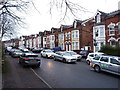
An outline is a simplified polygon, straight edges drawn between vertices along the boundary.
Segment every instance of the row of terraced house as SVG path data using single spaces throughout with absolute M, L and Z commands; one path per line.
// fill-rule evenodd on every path
M 20 39 L 14 39 L 7 41 L 5 41 L 5 45 L 8 46 L 8 45 L 19 46 L 23 46 L 23 45 L 28 48 L 39 48 L 37 47 L 44 48 L 48 48 L 52 49 L 54 47 L 61 47 L 63 51 L 64 50 L 68 51 L 71 50 L 91 50 L 95 52 L 95 51 L 99 51 L 100 49 L 103 45 L 120 46 L 120 10 L 117 10 L 110 13 L 106 13 L 98 10 L 97 11 L 94 17 L 84 20 L 79 20 L 75 19 L 72 25 L 62 25 L 58 28 L 54 28 L 54 27 L 49 31 L 45 30 L 44 32 L 39 32 L 38 34 L 27 36 L 21 36 Z

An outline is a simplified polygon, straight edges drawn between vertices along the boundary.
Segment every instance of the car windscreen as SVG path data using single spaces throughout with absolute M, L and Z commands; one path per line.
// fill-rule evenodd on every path
M 22 51 L 17 50 L 13 52 L 19 53 L 22 53 Z
M 79 53 L 87 53 L 87 51 L 82 51 Z
M 69 53 L 72 55 L 79 55 L 77 53 L 73 52 L 66 52 Z
M 69 53 L 62 53 L 62 55 L 67 56 L 71 56 L 71 54 Z

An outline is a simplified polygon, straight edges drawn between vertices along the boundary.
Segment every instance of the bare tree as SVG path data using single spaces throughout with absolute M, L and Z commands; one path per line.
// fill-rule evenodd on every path
M 8 36 L 8 37 L 12 35 L 16 32 L 15 27 L 15 26 L 20 25 L 23 23 L 24 23 L 20 15 L 15 12 L 17 11 L 22 12 L 24 11 L 25 13 L 27 9 L 29 5 L 29 4 L 33 4 L 31 5 L 39 12 L 35 6 L 32 0 L 1 0 L 0 3 L 0 35 L 1 41 L 4 35 L 5 37 Z M 54 7 L 61 11 L 62 14 L 63 12 L 63 16 L 60 21 L 63 21 L 67 16 L 67 14 L 71 13 L 73 16 L 77 18 L 78 12 L 79 11 L 88 12 L 88 10 L 75 3 L 74 3 L 69 0 L 50 0 L 50 14 L 52 14 L 52 8 Z
M 27 9 L 29 1 L 28 3 L 28 1 L 18 0 L 1 0 L 0 3 L 0 37 L 2 41 L 3 36 L 8 36 L 13 35 L 14 32 L 15 34 L 15 26 L 20 25 L 21 25 L 22 22 L 23 24 L 22 18 L 14 12 L 17 11 L 21 11 L 19 12 L 24 11 Z
M 78 18 L 78 16 L 80 13 L 78 12 L 88 12 L 92 13 L 85 8 L 80 5 L 75 3 L 76 2 L 72 2 L 69 0 L 51 0 L 50 3 L 50 14 L 52 14 L 52 11 L 53 7 L 56 7 L 58 10 L 59 11 L 61 12 L 63 16 L 62 17 L 60 21 L 60 22 L 64 20 L 67 16 L 67 15 L 71 13 L 75 18 Z

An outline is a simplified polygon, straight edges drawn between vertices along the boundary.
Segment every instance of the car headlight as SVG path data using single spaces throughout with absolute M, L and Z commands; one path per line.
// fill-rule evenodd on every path
M 51 56 L 51 54 L 48 54 L 48 56 Z

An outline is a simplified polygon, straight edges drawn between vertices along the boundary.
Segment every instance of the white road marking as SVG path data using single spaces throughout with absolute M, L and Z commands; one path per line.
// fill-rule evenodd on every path
M 32 70 L 35 75 L 40 79 L 52 90 L 54 90 L 52 86 L 51 86 L 41 77 L 31 68 L 29 69 Z

